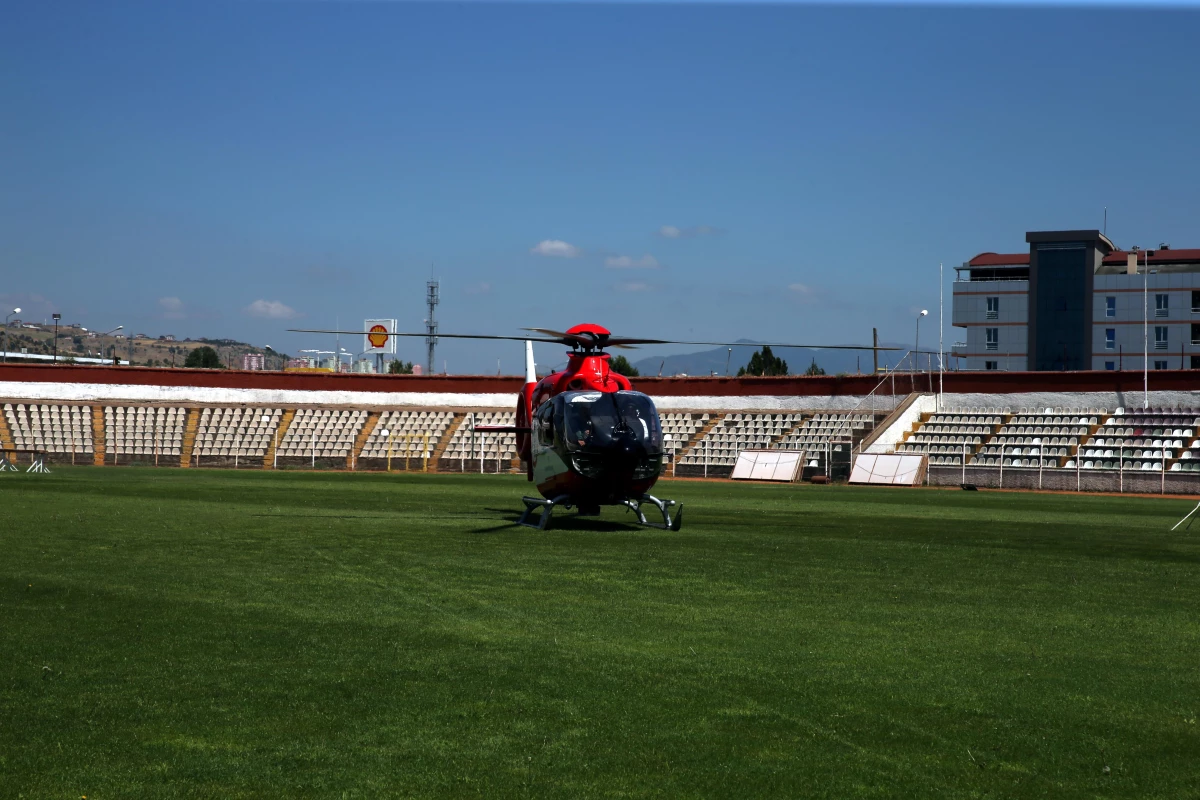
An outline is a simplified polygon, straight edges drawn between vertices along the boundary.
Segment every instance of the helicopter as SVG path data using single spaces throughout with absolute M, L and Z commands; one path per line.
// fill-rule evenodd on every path
M 544 328 L 522 329 L 539 336 L 437 334 L 438 338 L 525 341 L 525 382 L 517 398 L 514 425 L 475 425 L 474 432 L 516 433 L 517 449 L 529 481 L 534 483 L 541 497 L 523 496 L 524 510 L 516 524 L 546 531 L 555 510 L 576 508 L 580 516 L 599 516 L 602 505 L 624 506 L 633 512 L 639 525 L 678 532 L 682 527 L 683 505 L 649 494 L 661 474 L 664 451 L 663 432 L 658 412 L 650 396 L 635 390 L 627 377 L 611 370 L 608 348 L 628 349 L 640 345 L 675 344 L 680 345 L 743 346 L 747 343 L 679 341 L 615 336 L 601 325 L 584 323 L 562 332 Z M 569 346 L 566 368 L 537 379 L 533 351 L 534 341 Z M 847 345 L 822 346 L 769 343 L 770 347 L 819 347 L 823 349 L 869 350 L 873 348 Z M 293 330 L 289 332 L 362 335 L 359 331 Z M 661 523 L 647 518 L 642 506 L 652 506 L 661 516 Z M 388 336 L 427 337 L 427 333 L 392 333 Z

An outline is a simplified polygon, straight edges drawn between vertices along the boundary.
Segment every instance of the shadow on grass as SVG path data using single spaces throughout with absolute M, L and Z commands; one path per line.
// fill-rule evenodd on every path
M 606 533 L 622 532 L 626 533 L 635 531 L 643 527 L 635 523 L 628 522 L 608 520 L 595 516 L 582 516 L 575 512 L 559 510 L 552 516 L 547 531 Z M 511 509 L 500 509 L 488 507 L 481 510 L 501 516 L 506 522 L 492 526 L 469 530 L 473 534 L 487 534 L 518 530 L 536 531 L 532 528 L 522 528 L 517 525 L 521 514 Z

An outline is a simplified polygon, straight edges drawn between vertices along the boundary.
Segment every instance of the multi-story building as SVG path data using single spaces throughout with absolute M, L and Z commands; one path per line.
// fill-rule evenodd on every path
M 1141 370 L 1147 357 L 1150 369 L 1200 369 L 1200 249 L 1176 250 L 1165 244 L 1155 249 L 1120 250 L 1098 230 L 1028 232 L 1029 252 L 1011 254 L 983 253 L 958 267 L 953 289 L 953 326 L 965 328 L 967 340 L 951 350 L 962 370 Z

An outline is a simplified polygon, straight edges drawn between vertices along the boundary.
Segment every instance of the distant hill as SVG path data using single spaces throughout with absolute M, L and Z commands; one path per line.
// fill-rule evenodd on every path
M 224 364 L 240 369 L 243 355 L 249 353 L 265 353 L 264 349 L 250 344 L 230 339 L 212 339 L 204 338 L 176 341 L 172 339 L 138 338 L 131 340 L 110 335 L 91 335 L 84 329 L 64 327 L 59 330 L 57 353 L 65 361 L 73 356 L 88 357 L 111 357 L 114 345 L 120 360 L 130 360 L 132 364 L 142 366 L 182 366 L 191 350 L 205 346 L 214 347 Z M 9 327 L 7 342 L 9 352 L 49 355 L 54 352 L 54 329 L 20 329 Z M 286 354 L 272 353 L 269 360 L 286 360 Z
M 744 345 L 735 345 L 730 353 L 728 348 L 722 347 L 693 353 L 648 357 L 632 362 L 643 376 L 657 376 L 660 371 L 664 377 L 681 375 L 706 376 L 713 373 L 724 377 L 727 363 L 729 376 L 735 376 L 739 368 L 745 366 L 752 355 L 762 345 L 743 338 Z M 803 374 L 814 361 L 830 375 L 863 373 L 870 374 L 872 367 L 872 351 L 827 350 L 804 348 L 785 348 L 773 351 L 785 360 L 792 374 Z M 911 345 L 881 342 L 880 347 L 901 347 L 900 352 L 880 352 L 880 367 L 891 365 Z

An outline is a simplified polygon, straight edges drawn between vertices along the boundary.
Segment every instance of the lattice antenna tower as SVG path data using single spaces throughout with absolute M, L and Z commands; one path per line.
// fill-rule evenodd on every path
M 427 346 L 427 369 L 426 374 L 434 375 L 435 351 L 437 339 L 437 323 L 435 317 L 435 310 L 439 302 L 439 282 L 431 279 L 427 284 L 427 296 L 428 316 L 425 321 L 427 332 L 426 342 Z

